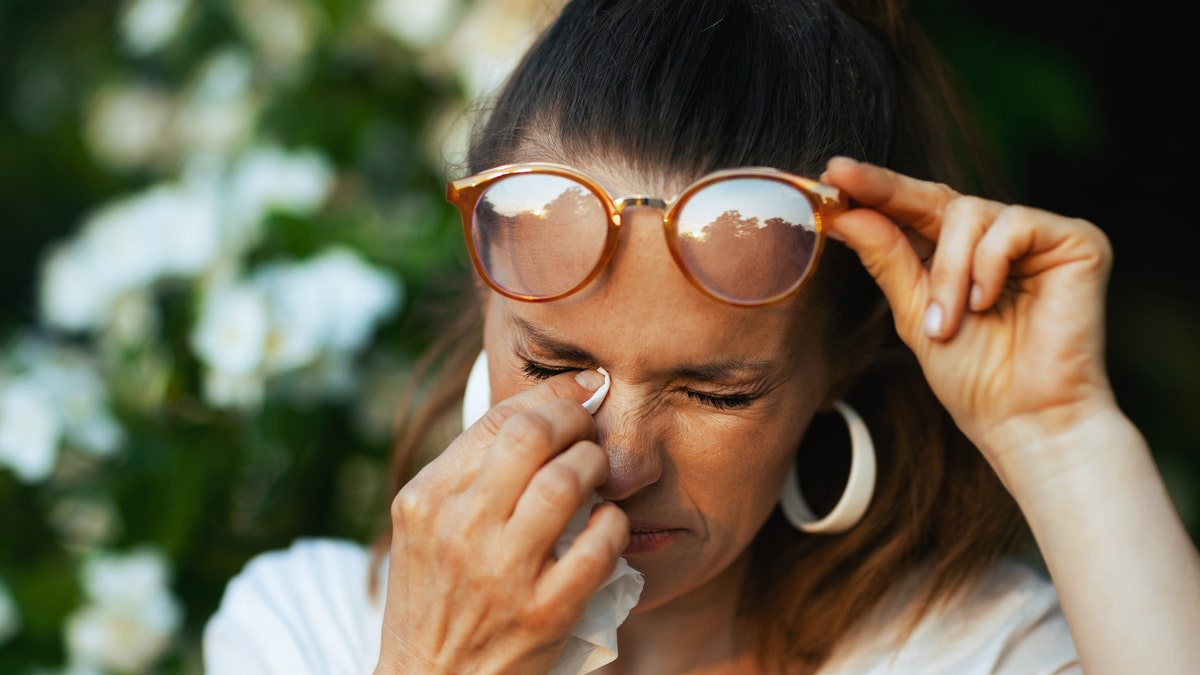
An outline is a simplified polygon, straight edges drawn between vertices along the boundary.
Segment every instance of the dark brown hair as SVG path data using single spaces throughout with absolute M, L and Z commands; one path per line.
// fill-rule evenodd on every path
M 685 177 L 724 167 L 764 165 L 816 177 L 832 155 L 846 155 L 981 194 L 998 192 L 984 152 L 935 52 L 895 3 L 860 0 L 577 0 L 570 2 L 523 59 L 493 105 L 470 148 L 467 169 L 473 172 L 510 161 L 531 147 L 549 147 L 563 157 L 611 157 L 648 172 Z M 897 338 L 883 297 L 851 252 L 836 243 L 827 246 L 809 292 L 828 308 L 827 345 L 843 375 L 841 396 L 862 413 L 876 441 L 879 479 L 874 500 L 862 522 L 845 535 L 801 535 L 774 512 L 755 539 L 742 610 L 746 631 L 767 671 L 812 672 L 828 659 L 838 641 L 910 573 L 924 572 L 914 618 L 968 584 L 983 569 L 1027 538 L 1018 510 L 989 467 L 930 392 L 912 354 Z M 438 431 L 461 397 L 470 361 L 480 347 L 479 309 L 470 305 L 451 334 L 465 336 L 427 354 L 425 366 L 443 385 L 403 403 L 390 483 L 394 496 L 433 446 L 445 447 Z M 833 503 L 846 470 L 804 450 L 800 451 L 810 501 Z M 389 533 L 377 540 L 376 555 L 385 555 Z

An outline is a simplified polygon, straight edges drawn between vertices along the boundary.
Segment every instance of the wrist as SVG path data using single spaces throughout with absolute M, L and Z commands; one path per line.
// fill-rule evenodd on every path
M 1046 498 L 1060 499 L 1064 495 L 1084 496 L 1112 483 L 1141 474 L 1140 467 L 1153 466 L 1145 439 L 1129 419 L 1114 405 L 1103 405 L 1090 409 L 1084 414 L 1075 413 L 1045 414 L 1036 419 L 1019 419 L 997 428 L 981 445 L 981 449 L 1006 487 L 1022 507 Z

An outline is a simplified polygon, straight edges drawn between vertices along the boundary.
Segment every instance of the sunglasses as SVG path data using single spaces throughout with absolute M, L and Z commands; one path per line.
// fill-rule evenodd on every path
M 759 306 L 777 302 L 795 293 L 812 274 L 824 243 L 823 220 L 846 208 L 847 201 L 837 188 L 779 170 L 755 167 L 722 170 L 702 176 L 669 202 L 646 196 L 611 197 L 594 179 L 570 167 L 546 162 L 503 165 L 447 184 L 447 198 L 461 213 L 466 242 L 475 269 L 494 290 L 509 298 L 534 302 L 557 300 L 579 291 L 600 275 L 616 252 L 623 211 L 631 206 L 662 209 L 664 234 L 671 255 L 692 284 L 713 298 L 738 306 Z

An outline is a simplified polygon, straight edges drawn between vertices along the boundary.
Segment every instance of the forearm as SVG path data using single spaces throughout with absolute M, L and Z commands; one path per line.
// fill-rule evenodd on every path
M 1141 433 L 1116 410 L 1080 425 L 1069 434 L 1047 442 L 1036 454 L 1049 457 L 1073 457 L 1034 479 L 1036 466 L 1005 478 L 1027 518 L 1056 587 L 1086 673 L 1191 673 L 1200 661 L 1200 557 L 1173 505 Z

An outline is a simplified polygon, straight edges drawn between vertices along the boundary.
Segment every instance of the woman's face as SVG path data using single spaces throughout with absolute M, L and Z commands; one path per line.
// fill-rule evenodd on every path
M 780 305 L 762 308 L 735 307 L 714 300 L 690 284 L 671 257 L 662 232 L 661 211 L 643 206 L 625 210 L 621 244 L 606 274 L 572 297 L 546 304 L 512 301 L 491 291 L 485 303 L 485 336 L 494 398 L 497 402 L 564 370 L 604 367 L 612 377 L 611 390 L 595 418 L 598 443 L 609 453 L 610 476 L 597 492 L 623 509 L 631 522 L 631 540 L 623 556 L 646 577 L 638 612 L 687 597 L 701 602 L 714 594 L 734 592 L 743 566 L 735 564 L 775 505 L 791 458 L 811 417 L 825 401 L 832 375 L 819 326 L 825 324 L 802 292 Z M 594 177 L 615 197 L 637 194 L 670 196 L 683 185 L 638 179 L 626 166 L 574 165 Z

